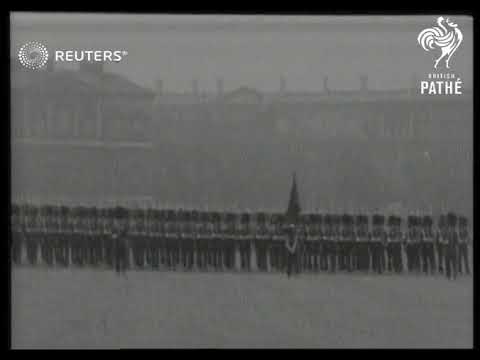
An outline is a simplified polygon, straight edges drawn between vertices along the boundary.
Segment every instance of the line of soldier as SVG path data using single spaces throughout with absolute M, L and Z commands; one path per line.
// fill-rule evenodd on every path
M 14 264 L 44 264 L 48 266 L 84 266 L 113 268 L 120 272 L 130 269 L 168 269 L 232 271 L 284 271 L 287 267 L 289 256 L 286 227 L 291 227 L 283 214 L 213 212 L 181 210 L 137 209 L 131 210 L 121 207 L 111 208 L 19 205 L 12 204 L 12 260 Z M 297 272 L 346 272 L 401 273 L 405 272 L 430 274 L 443 273 L 452 279 L 460 273 L 470 274 L 469 257 L 470 238 L 467 218 L 451 213 L 440 216 L 436 229 L 431 216 L 407 216 L 407 231 L 402 232 L 402 217 L 374 215 L 370 218 L 364 215 L 309 214 L 301 215 L 299 223 L 293 224 L 297 243 L 294 250 Z

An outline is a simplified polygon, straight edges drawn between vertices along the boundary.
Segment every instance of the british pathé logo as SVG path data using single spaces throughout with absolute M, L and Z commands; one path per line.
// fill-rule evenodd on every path
M 37 69 L 43 67 L 47 63 L 49 55 L 46 47 L 42 44 L 38 42 L 33 41 L 25 44 L 21 47 L 18 53 L 19 60 L 22 65 L 30 69 Z
M 450 60 L 462 42 L 463 40 L 463 35 L 456 23 L 447 18 L 441 16 L 436 19 L 437 26 L 425 29 L 420 32 L 417 38 L 418 43 L 426 52 L 433 51 L 439 54 L 435 57 L 433 66 L 435 71 L 427 74 L 426 79 L 420 81 L 420 93 L 423 95 L 462 95 L 462 79 L 456 74 L 449 70 L 443 72 L 439 69 L 450 69 Z
M 101 50 L 95 49 L 57 49 L 53 51 L 52 61 L 56 63 L 61 62 L 81 62 L 85 61 L 92 62 L 121 62 L 128 53 L 126 50 L 118 49 Z M 21 47 L 18 53 L 19 60 L 21 64 L 30 69 L 38 69 L 45 66 L 49 57 L 49 53 L 45 45 L 35 41 L 33 41 L 25 44 Z
M 440 50 L 440 55 L 434 60 L 434 67 L 436 70 L 440 62 L 440 61 L 444 59 L 446 69 L 450 68 L 449 61 L 462 42 L 463 38 L 462 33 L 456 24 L 448 18 L 438 17 L 437 22 L 438 26 L 427 28 L 420 32 L 417 38 L 418 43 L 422 46 L 425 51 L 436 50 Z

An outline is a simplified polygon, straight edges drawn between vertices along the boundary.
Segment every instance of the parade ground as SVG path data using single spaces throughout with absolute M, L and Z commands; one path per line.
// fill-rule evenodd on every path
M 298 348 L 392 348 L 471 347 L 473 340 L 473 277 L 462 277 L 452 282 L 440 276 L 338 274 L 304 274 L 290 279 L 279 273 L 200 273 L 132 271 L 121 277 L 111 271 L 66 269 L 14 268 L 12 272 L 12 348 L 136 348 L 143 347 L 222 348 L 263 347 Z

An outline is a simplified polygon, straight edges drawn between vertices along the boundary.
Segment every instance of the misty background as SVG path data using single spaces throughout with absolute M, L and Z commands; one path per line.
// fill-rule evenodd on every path
M 286 206 L 292 173 L 296 171 L 302 205 L 306 211 L 386 211 L 395 212 L 456 210 L 471 216 L 472 206 L 473 103 L 471 93 L 473 74 L 472 20 L 467 17 L 453 16 L 464 35 L 463 43 L 452 58 L 452 71 L 463 80 L 465 94 L 457 97 L 422 97 L 416 91 L 420 79 L 433 70 L 434 54 L 425 52 L 417 43 L 417 35 L 422 29 L 435 25 L 436 16 L 284 17 L 258 16 L 189 16 L 46 14 L 12 14 L 12 184 L 14 197 L 45 202 L 83 202 L 130 201 L 133 207 L 154 204 L 162 206 L 225 209 L 258 209 L 282 211 Z M 20 46 L 26 41 L 40 41 L 49 49 L 119 49 L 128 51 L 128 55 L 122 62 L 95 69 L 75 64 L 51 67 L 37 72 L 22 69 L 14 57 Z

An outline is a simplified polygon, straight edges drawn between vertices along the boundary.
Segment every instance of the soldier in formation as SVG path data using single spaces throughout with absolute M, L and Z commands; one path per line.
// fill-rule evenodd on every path
M 213 212 L 193 210 L 128 209 L 121 207 L 111 208 L 51 206 L 36 206 L 29 204 L 13 204 L 11 216 L 12 241 L 11 254 L 12 264 L 42 265 L 50 267 L 105 267 L 124 273 L 127 269 L 150 270 L 165 269 L 195 271 L 286 271 L 290 274 L 301 272 L 323 272 L 404 273 L 432 275 L 439 273 L 454 279 L 459 274 L 470 274 L 469 251 L 472 242 L 466 217 L 450 213 L 441 215 L 436 223 L 431 216 L 407 216 L 406 231 L 402 232 L 402 217 L 376 214 L 372 216 L 344 214 L 304 214 L 293 224 L 284 214 Z M 291 223 L 294 227 L 294 243 L 292 236 Z

